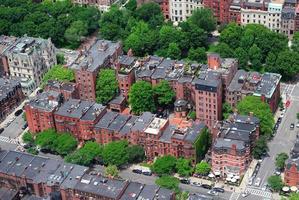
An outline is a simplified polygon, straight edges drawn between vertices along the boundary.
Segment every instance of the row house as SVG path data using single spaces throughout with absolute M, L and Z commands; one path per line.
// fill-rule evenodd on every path
M 18 106 L 19 106 L 24 99 L 25 97 L 22 91 L 21 84 L 18 80 L 4 78 L 0 78 L 0 121 L 3 121 L 6 117 L 8 115 Z
M 202 131 L 207 127 L 202 123 L 191 123 L 187 127 L 181 128 L 177 125 L 170 124 L 168 119 L 157 118 L 154 114 L 147 112 L 138 117 L 134 116 L 121 114 L 117 112 L 109 111 L 105 106 L 89 101 L 74 99 L 70 99 L 59 105 L 59 100 L 55 103 L 50 100 L 49 91 L 40 94 L 37 99 L 29 102 L 25 107 L 29 128 L 32 133 L 36 133 L 53 127 L 58 132 L 68 132 L 75 136 L 79 141 L 90 140 L 94 140 L 101 144 L 106 144 L 110 142 L 125 139 L 131 144 L 143 146 L 146 152 L 148 160 L 152 160 L 159 155 L 172 155 L 178 157 L 184 157 L 189 158 L 195 161 L 197 157 L 195 144 Z M 48 98 L 40 98 L 45 95 Z
M 298 187 L 299 185 L 299 159 L 297 158 L 293 159 L 289 159 L 286 161 L 284 175 L 284 181 L 286 185 L 290 186 L 294 186 Z
M 45 86 L 44 89 L 45 91 L 49 91 L 50 90 L 55 91 L 62 94 L 64 100 L 73 99 L 79 99 L 79 93 L 78 88 L 76 83 L 66 82 L 62 82 L 54 80 L 49 80 Z
M 111 6 L 113 4 L 117 1 L 115 0 L 72 0 L 73 3 L 80 5 L 86 5 L 93 6 L 100 10 L 102 12 L 107 12 Z
M 212 171 L 216 174 L 225 177 L 233 175 L 234 176 L 242 176 L 246 171 L 252 159 L 251 155 L 254 145 L 255 141 L 258 139 L 260 130 L 259 129 L 259 120 L 255 117 L 251 114 L 247 116 L 234 114 L 230 116 L 228 120 L 219 122 L 213 127 L 212 132 L 213 141 L 212 150 Z
M 247 72 L 243 70 L 238 70 L 238 71 L 231 82 L 227 89 L 227 95 L 225 101 L 231 105 L 232 107 L 236 107 L 237 103 L 247 96 L 252 95 L 260 97 L 262 101 L 266 102 L 270 107 L 273 113 L 277 110 L 280 96 L 280 85 L 281 75 L 274 73 L 267 73 L 261 74 L 257 72 Z
M 91 45 L 89 49 L 84 51 L 81 55 L 70 68 L 75 71 L 75 79 L 78 86 L 79 91 L 80 99 L 85 100 L 96 100 L 96 79 L 101 68 L 107 67 L 111 67 L 112 65 L 122 53 L 122 48 L 120 43 L 118 42 L 115 43 L 110 41 L 104 40 L 100 40 L 98 39 Z
M 7 58 L 4 53 L 10 47 L 16 42 L 18 38 L 13 36 L 7 36 L 1 35 L 0 38 L 0 77 L 5 76 L 9 76 L 9 69 L 8 62 Z
M 190 17 L 195 10 L 203 8 L 203 5 L 201 1 L 199 0 L 170 0 L 169 3 L 169 11 L 170 20 L 176 24 L 176 25 L 180 22 L 185 21 Z
M 72 164 L 66 163 L 61 160 L 57 160 L 14 151 L 0 151 L 0 187 L 3 188 L 12 189 L 17 191 L 23 188 L 25 188 L 32 194 L 38 197 L 53 199 L 52 198 L 64 200 L 97 199 L 110 200 L 146 199 L 151 200 L 157 199 L 174 200 L 175 198 L 175 193 L 170 190 L 161 188 L 155 185 L 146 185 L 135 182 L 132 182 L 124 180 L 113 179 L 101 176 L 98 172 L 86 167 Z
M 19 38 L 3 51 L 2 55 L 6 58 L 2 58 L 5 60 L 4 68 L 7 70 L 6 74 L 14 78 L 20 78 L 22 87 L 24 95 L 28 95 L 36 89 L 41 83 L 44 75 L 53 65 L 57 64 L 56 55 L 56 49 L 54 45 L 50 39 L 45 40 L 40 38 L 34 38 L 26 36 Z

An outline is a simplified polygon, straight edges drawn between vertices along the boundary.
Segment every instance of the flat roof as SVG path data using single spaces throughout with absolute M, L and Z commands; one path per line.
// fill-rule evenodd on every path
M 95 128 L 108 128 L 109 126 L 115 119 L 119 114 L 116 112 L 111 111 L 107 111 L 105 114 L 99 121 L 95 126 Z
M 157 135 L 160 131 L 166 124 L 168 121 L 169 120 L 155 117 L 145 130 L 144 132 L 147 133 Z
M 75 99 L 69 99 L 69 100 L 63 103 L 58 109 L 55 113 L 55 115 L 65 116 L 68 117 L 80 119 L 88 110 L 94 103 L 95 102 L 90 101 Z

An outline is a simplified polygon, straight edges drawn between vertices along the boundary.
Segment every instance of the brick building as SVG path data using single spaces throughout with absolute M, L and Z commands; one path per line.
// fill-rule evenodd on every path
M 259 120 L 251 115 L 247 116 L 232 114 L 227 121 L 218 122 L 212 129 L 213 142 L 212 151 L 212 171 L 216 174 L 225 177 L 233 175 L 236 176 L 240 176 L 244 174 L 252 159 L 251 154 L 254 144 L 254 142 L 258 139 L 260 130 L 259 129 Z
M 71 68 L 75 70 L 75 78 L 78 85 L 80 99 L 85 100 L 96 100 L 96 95 L 95 91 L 96 89 L 96 79 L 99 72 L 101 68 L 107 67 L 111 67 L 113 63 L 117 60 L 118 56 L 120 56 L 122 52 L 121 44 L 118 42 L 115 43 L 110 41 L 104 40 L 96 40 L 87 51 L 82 52 L 82 54 L 71 67 Z
M 156 198 L 168 200 L 174 200 L 175 196 L 174 192 L 154 185 L 146 185 L 138 183 L 115 179 L 111 179 L 98 175 L 98 171 L 93 171 L 87 167 L 66 163 L 62 161 L 14 151 L 0 151 L 0 187 L 16 190 L 20 190 L 22 188 L 26 188 L 33 194 L 39 197 L 49 198 L 54 195 L 58 198 L 64 200 L 98 199 L 105 200 L 114 200 L 143 199 L 155 200 Z
M 25 98 L 21 88 L 21 85 L 19 81 L 12 79 L 0 78 L 0 121 L 4 120 L 6 116 L 10 114 L 17 106 L 19 106 L 24 99 Z
M 72 2 L 80 5 L 86 5 L 93 6 L 97 8 L 102 12 L 104 12 L 108 11 L 111 5 L 117 1 L 115 0 L 72 0 Z
M 49 90 L 49 91 L 39 94 L 36 98 L 29 101 L 25 106 L 26 120 L 27 120 L 29 129 L 31 133 L 37 133 L 51 128 L 55 128 L 54 115 L 54 113 L 63 99 L 61 93 L 54 91 Z
M 45 86 L 44 90 L 47 91 L 51 90 L 62 94 L 64 100 L 73 99 L 79 99 L 79 93 L 78 88 L 76 83 L 66 82 L 61 82 L 53 80 L 49 80 Z
M 17 38 L 13 36 L 7 36 L 1 35 L 0 38 L 0 77 L 4 76 L 8 76 L 9 74 L 9 69 L 7 57 L 5 54 L 5 51 L 17 41 Z
M 297 158 L 295 159 L 290 159 L 286 161 L 285 169 L 284 174 L 284 181 L 286 185 L 290 186 L 294 186 L 298 187 L 299 185 L 299 159 Z
M 245 96 L 252 95 L 260 97 L 264 102 L 268 103 L 273 113 L 277 110 L 280 96 L 280 83 L 281 75 L 274 73 L 269 73 L 261 74 L 257 72 L 247 72 L 243 70 L 238 70 L 238 71 L 231 82 L 227 89 L 227 95 L 225 101 L 233 107 L 235 107 L 239 101 L 241 101 Z

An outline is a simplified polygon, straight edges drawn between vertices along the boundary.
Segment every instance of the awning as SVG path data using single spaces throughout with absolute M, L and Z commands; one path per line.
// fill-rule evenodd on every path
M 216 171 L 213 173 L 217 176 L 221 175 L 221 172 L 220 171 Z
M 231 179 L 232 178 L 228 177 L 227 176 L 226 181 L 231 181 Z
M 295 186 L 293 186 L 289 189 L 293 192 L 295 192 L 299 189 Z
M 287 192 L 291 189 L 290 188 L 286 186 L 285 185 L 282 189 L 282 191 Z
M 237 179 L 233 178 L 231 180 L 232 184 L 233 183 L 237 182 Z

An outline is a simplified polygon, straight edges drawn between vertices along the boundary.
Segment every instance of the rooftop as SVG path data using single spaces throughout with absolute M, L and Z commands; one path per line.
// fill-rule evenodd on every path
M 116 132 L 119 132 L 120 130 L 126 123 L 130 118 L 130 116 L 126 115 L 119 114 L 113 121 L 109 126 L 108 129 Z
M 90 101 L 81 100 L 77 99 L 69 99 L 69 100 L 63 103 L 55 113 L 57 115 L 63 116 L 80 119 L 94 104 L 94 102 Z M 95 106 L 95 108 L 99 107 L 100 109 L 104 109 L 104 107 L 100 106 Z M 93 113 L 88 113 L 91 114 Z
M 62 82 L 54 80 L 48 80 L 46 87 L 49 87 L 51 89 L 62 90 L 70 92 L 73 92 L 76 88 L 76 83 L 66 82 Z
M 125 101 L 125 97 L 121 95 L 117 96 L 110 101 L 109 104 L 115 104 L 119 105 L 123 103 Z
M 62 99 L 62 95 L 56 91 L 50 90 L 51 91 L 46 91 L 37 95 L 35 98 L 30 100 L 28 104 L 30 107 L 42 110 L 49 112 L 54 111 L 59 105 Z
M 156 135 L 160 133 L 161 129 L 163 129 L 167 123 L 168 121 L 167 119 L 157 118 L 155 117 L 153 120 L 148 126 L 145 130 L 145 133 L 153 134 Z
M 236 149 L 239 150 L 243 150 L 245 148 L 245 144 L 244 141 L 228 139 L 224 138 L 217 138 L 214 144 L 214 148 L 225 149 L 231 149 L 235 144 Z
M 92 72 L 96 70 L 100 67 L 104 65 L 107 60 L 111 58 L 111 57 L 120 46 L 120 42 L 114 42 L 106 40 L 102 40 L 98 39 L 90 48 L 89 50 L 85 52 L 82 56 L 77 59 L 76 64 L 73 65 L 72 68 L 79 69 L 85 69 L 88 71 Z
M 105 114 L 99 121 L 95 126 L 95 128 L 108 128 L 109 126 L 115 119 L 119 114 L 117 112 L 107 111 Z
M 8 54 L 23 54 L 28 55 L 32 54 L 33 51 L 37 49 L 41 49 L 42 45 L 45 45 L 49 41 L 41 38 L 36 38 L 25 36 L 17 39 L 17 41 L 11 46 L 10 47 L 6 52 Z
M 255 96 L 259 96 L 263 95 L 267 98 L 271 98 L 278 85 L 280 82 L 281 76 L 280 74 L 272 73 L 264 73 L 262 76 L 260 83 L 258 84 L 255 92 L 254 93 Z
M 11 93 L 13 93 L 16 87 L 21 87 L 21 86 L 20 82 L 14 79 L 12 79 L 0 78 L 0 101 L 4 100 L 5 99 L 10 96 Z
M 124 135 L 129 134 L 131 129 L 133 126 L 135 122 L 138 118 L 137 116 L 131 116 L 131 117 L 121 129 L 119 132 L 120 134 Z
M 17 38 L 13 36 L 7 36 L 1 35 L 0 38 L 0 55 L 2 54 L 11 46 L 16 42 Z
M 218 72 L 213 71 L 215 70 L 207 70 L 203 71 L 200 71 L 199 75 L 193 80 L 193 84 L 195 84 L 195 88 L 198 90 L 201 90 L 211 92 L 217 92 L 217 89 L 218 87 L 221 83 L 221 74 Z
M 146 127 L 150 124 L 153 119 L 154 119 L 155 115 L 149 112 L 145 112 L 140 116 L 139 116 L 132 128 L 132 131 L 144 131 Z

